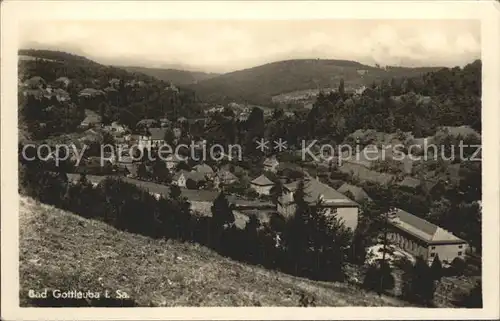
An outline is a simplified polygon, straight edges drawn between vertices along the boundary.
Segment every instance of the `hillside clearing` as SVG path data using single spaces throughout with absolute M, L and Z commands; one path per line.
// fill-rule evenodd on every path
M 20 196 L 20 306 L 32 306 L 26 293 L 30 289 L 40 290 L 47 289 L 103 291 L 107 289 L 113 294 L 117 289 L 128 293 L 136 306 L 298 306 L 301 293 L 314 297 L 317 306 L 405 306 L 405 303 L 396 299 L 365 292 L 347 284 L 337 283 L 316 282 L 242 264 L 225 258 L 202 246 L 174 241 L 155 240 L 142 236 L 120 231 L 101 222 L 84 219 L 76 215 L 37 202 L 30 198 Z

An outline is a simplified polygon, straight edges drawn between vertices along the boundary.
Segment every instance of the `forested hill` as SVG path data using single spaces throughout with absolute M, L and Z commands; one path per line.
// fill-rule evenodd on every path
M 43 78 L 47 81 L 53 81 L 60 77 L 65 77 L 73 79 L 83 86 L 95 86 L 98 81 L 100 85 L 108 84 L 109 80 L 114 78 L 128 80 L 138 80 L 154 82 L 155 78 L 139 72 L 132 73 L 120 68 L 100 64 L 85 57 L 60 51 L 31 49 L 21 49 L 18 51 L 19 59 L 19 75 L 22 80 L 28 79 L 35 76 L 39 76 Z
M 375 81 L 393 78 L 417 76 L 429 71 L 437 70 L 439 68 L 412 68 L 396 67 L 380 68 L 364 65 L 358 62 L 342 60 L 301 59 L 275 62 L 251 68 L 225 74 L 206 80 L 201 81 L 192 86 L 200 97 L 206 101 L 223 103 L 232 101 L 253 103 L 259 105 L 268 105 L 271 101 L 272 96 L 299 90 L 322 88 L 333 88 L 338 86 L 341 78 L 345 81 L 346 88 L 357 88 L 363 85 L 370 85 Z
M 120 67 L 126 70 L 132 72 L 137 72 L 152 76 L 165 81 L 172 82 L 177 85 L 193 84 L 203 80 L 210 79 L 219 76 L 219 74 L 183 70 L 175 69 L 152 68 L 140 67 L 134 67 Z
M 308 116 L 307 124 L 312 136 L 322 137 L 331 135 L 341 137 L 358 129 L 374 129 L 379 131 L 391 133 L 397 131 L 411 131 L 417 137 L 424 137 L 434 134 L 439 126 L 457 126 L 468 125 L 480 132 L 481 128 L 481 61 L 477 60 L 463 68 L 445 68 L 416 77 L 388 81 L 384 80 L 368 88 L 360 95 L 346 95 L 342 89 L 331 93 L 320 95 Z
M 175 86 L 170 83 L 142 73 L 132 72 L 119 68 L 100 64 L 84 57 L 57 51 L 28 49 L 19 51 L 18 76 L 20 89 L 19 110 L 19 127 L 28 128 L 31 132 L 28 136 L 38 140 L 49 135 L 74 132 L 84 118 L 86 109 L 93 110 L 100 115 L 104 124 L 117 120 L 131 128 L 141 119 L 186 116 L 199 116 L 204 114 L 195 103 L 195 93 L 188 88 Z

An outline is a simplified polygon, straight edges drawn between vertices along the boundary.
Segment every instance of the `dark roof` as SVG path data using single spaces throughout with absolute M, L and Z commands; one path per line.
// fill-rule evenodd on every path
M 164 140 L 165 134 L 167 130 L 166 128 L 149 128 L 149 132 L 151 135 L 151 139 L 154 140 Z
M 371 199 L 367 193 L 360 187 L 346 183 L 345 183 L 337 189 L 337 191 L 345 195 L 348 191 L 349 192 L 353 195 L 355 201 L 359 202 L 365 200 L 371 200 Z
M 218 171 L 216 175 L 222 180 L 225 181 L 229 180 L 233 180 L 237 179 L 237 177 L 229 171 L 222 169 L 219 171 Z
M 314 178 L 309 178 L 304 180 L 304 184 L 305 200 L 309 203 L 314 203 L 321 199 L 322 199 L 324 205 L 340 205 L 357 206 L 357 204 L 344 195 L 336 191 L 336 190 Z M 283 185 L 289 191 L 293 192 L 298 188 L 299 181 Z
M 391 224 L 397 228 L 402 230 L 430 244 L 443 243 L 441 244 L 454 243 L 466 243 L 465 241 L 438 226 L 405 211 L 400 209 L 397 209 L 395 217 L 390 220 Z
M 206 177 L 204 173 L 193 171 L 186 173 L 186 179 L 190 179 L 196 181 L 196 182 L 205 181 L 206 179 Z

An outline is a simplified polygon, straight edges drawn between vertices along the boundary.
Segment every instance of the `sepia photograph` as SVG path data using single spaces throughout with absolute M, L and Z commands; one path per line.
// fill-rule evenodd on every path
M 499 145 L 496 130 L 486 133 L 485 118 L 489 116 L 483 104 L 485 66 L 481 19 L 386 19 L 310 19 L 261 18 L 127 19 L 116 16 L 112 19 L 25 19 L 17 24 L 15 59 L 16 82 L 10 94 L 17 105 L 8 121 L 2 109 L 2 126 L 12 126 L 9 139 L 16 170 L 2 170 L 2 188 L 17 189 L 18 199 L 2 197 L 2 203 L 15 203 L 15 213 L 2 211 L 16 220 L 17 292 L 11 292 L 20 308 L 282 307 L 347 307 L 426 308 L 439 313 L 448 309 L 483 309 L 487 284 L 499 278 L 484 276 L 485 242 L 483 176 L 483 143 L 486 134 Z M 490 198 L 498 199 L 498 181 L 490 185 Z M 489 207 L 491 216 L 498 224 L 498 208 Z M 4 161 L 4 140 L 2 136 L 2 165 Z M 6 171 L 15 179 L 7 183 Z

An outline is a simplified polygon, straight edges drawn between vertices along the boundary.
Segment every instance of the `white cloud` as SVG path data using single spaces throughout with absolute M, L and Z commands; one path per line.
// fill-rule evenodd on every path
M 108 21 L 97 22 L 71 21 L 35 22 L 21 26 L 20 41 L 22 47 L 47 47 L 54 49 L 73 51 L 78 54 L 84 54 L 97 61 L 107 63 L 141 65 L 145 66 L 179 64 L 197 69 L 222 72 L 245 68 L 277 60 L 299 58 L 322 58 L 355 60 L 366 63 L 378 63 L 382 65 L 402 64 L 416 66 L 442 65 L 446 66 L 463 65 L 480 56 L 479 23 L 475 21 L 385 20 L 346 20 L 290 21 Z

